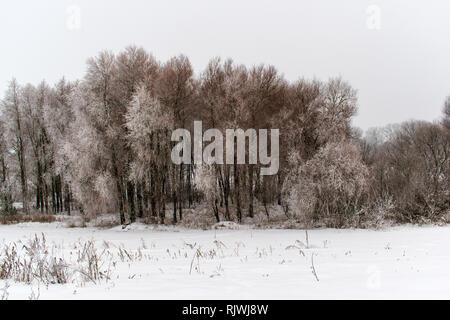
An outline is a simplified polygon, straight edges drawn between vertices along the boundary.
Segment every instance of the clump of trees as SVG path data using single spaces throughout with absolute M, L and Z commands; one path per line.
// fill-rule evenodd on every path
M 270 219 L 274 207 L 281 206 L 286 217 L 299 220 L 308 225 L 322 224 L 339 227 L 389 219 L 398 221 L 439 220 L 449 211 L 450 98 L 445 102 L 442 122 L 411 121 L 400 125 L 373 129 L 364 136 L 351 126 L 351 120 L 357 111 L 357 91 L 341 78 L 333 78 L 326 82 L 302 80 L 288 82 L 274 67 L 262 65 L 249 68 L 229 60 L 212 59 L 203 72 L 196 76 L 188 58 L 181 55 L 162 64 L 142 48 L 131 46 L 116 55 L 106 51 L 89 60 L 85 77 L 75 82 L 61 80 L 53 87 L 43 82 L 37 86 L 20 85 L 13 79 L 1 102 L 0 141 L 0 205 L 2 212 L 13 212 L 13 202 L 22 202 L 25 214 L 35 210 L 53 214 L 69 214 L 78 209 L 87 217 L 116 212 L 122 225 L 144 218 L 161 223 L 183 220 L 183 210 L 202 203 L 210 208 L 211 215 L 217 220 L 235 220 L 240 222 L 262 212 Z M 278 128 L 280 132 L 280 169 L 276 175 L 260 176 L 260 164 L 174 164 L 171 160 L 171 151 L 175 144 L 171 139 L 172 129 L 185 128 L 193 132 L 193 120 L 202 120 L 204 130 L 215 128 L 225 133 L 225 129 L 257 129 Z

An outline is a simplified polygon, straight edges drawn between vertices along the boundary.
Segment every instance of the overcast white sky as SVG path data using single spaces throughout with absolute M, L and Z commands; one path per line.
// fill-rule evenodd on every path
M 51 85 L 63 76 L 69 79 L 83 78 L 87 59 L 105 48 L 117 52 L 130 44 L 142 46 L 162 61 L 181 53 L 188 55 L 197 73 L 202 71 L 211 57 L 220 56 L 248 65 L 263 63 L 272 64 L 291 81 L 302 77 L 326 80 L 330 77 L 340 75 L 359 91 L 359 113 L 353 123 L 363 129 L 411 119 L 435 120 L 439 118 L 445 97 L 450 94 L 450 1 L 356 0 L 294 0 L 290 1 L 180 0 L 150 1 L 74 0 L 70 1 L 42 0 L 1 1 L 0 8 L 0 97 L 2 97 L 9 80 L 15 76 L 20 83 L 36 83 L 45 78 Z M 367 24 L 368 19 L 374 18 L 373 12 L 366 12 L 370 4 L 380 7 L 380 29 L 370 29 Z M 66 9 L 74 5 L 80 9 L 80 29 L 72 11 Z

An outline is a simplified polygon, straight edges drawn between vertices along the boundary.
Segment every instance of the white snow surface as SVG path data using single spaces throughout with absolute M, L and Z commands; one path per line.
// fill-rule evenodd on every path
M 190 230 L 173 227 L 155 227 L 136 223 L 123 230 L 119 227 L 110 229 L 86 228 L 66 228 L 62 222 L 49 224 L 27 223 L 0 227 L 0 247 L 11 242 L 26 241 L 34 236 L 44 234 L 48 243 L 60 250 L 68 261 L 72 257 L 75 243 L 92 240 L 99 249 L 104 249 L 106 242 L 114 253 L 121 247 L 139 256 L 132 261 L 115 258 L 116 264 L 112 267 L 110 280 L 95 284 L 74 282 L 66 284 L 37 285 L 0 280 L 0 291 L 7 286 L 8 299 L 27 299 L 34 295 L 42 299 L 374 299 L 450 299 L 450 226 L 403 226 L 380 230 L 350 230 L 324 229 L 308 230 L 309 244 L 306 248 L 305 230 L 256 230 L 245 226 L 238 229 Z M 312 270 L 312 256 L 315 271 L 318 281 Z

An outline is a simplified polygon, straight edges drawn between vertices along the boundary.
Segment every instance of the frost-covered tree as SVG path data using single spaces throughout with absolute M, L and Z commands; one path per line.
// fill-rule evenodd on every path
M 198 112 L 204 122 L 204 128 L 214 128 L 220 130 L 225 135 L 225 129 L 230 128 L 234 129 L 241 128 L 245 128 L 244 121 L 248 116 L 248 112 L 246 112 L 243 99 L 248 77 L 248 71 L 243 65 L 236 65 L 230 59 L 222 63 L 219 57 L 211 60 L 201 77 L 200 84 L 200 100 Z M 236 217 L 240 222 L 243 216 L 242 211 L 244 199 L 247 194 L 245 191 L 245 180 L 243 175 L 244 171 L 244 165 L 238 165 L 236 160 L 233 165 L 215 165 L 215 170 L 221 192 L 220 195 L 220 205 L 225 207 L 225 219 L 231 220 L 230 201 L 234 203 Z M 224 159 L 227 155 L 227 151 L 224 150 Z
M 340 78 L 332 78 L 323 86 L 322 90 L 321 104 L 319 108 L 318 120 L 319 126 L 319 139 L 324 142 L 332 141 L 334 142 L 342 139 L 351 137 L 351 118 L 356 115 L 357 107 L 357 92 L 346 82 Z
M 26 159 L 26 137 L 24 127 L 24 115 L 23 104 L 20 95 L 20 88 L 16 80 L 14 78 L 10 83 L 5 95 L 5 97 L 2 102 L 2 108 L 3 106 L 2 114 L 4 118 L 4 122 L 7 127 L 6 132 L 8 143 L 12 150 L 17 167 L 18 172 L 17 174 L 21 190 L 21 195 L 24 213 L 29 213 L 28 182 L 28 174 Z
M 70 212 L 71 208 L 80 208 L 87 216 L 112 212 L 118 213 L 122 225 L 152 216 L 151 220 L 165 223 L 167 208 L 173 208 L 173 223 L 183 219 L 182 209 L 204 200 L 210 205 L 216 219 L 236 220 L 241 222 L 244 216 L 252 217 L 264 210 L 269 219 L 271 205 L 281 205 L 287 216 L 303 218 L 306 223 L 325 222 L 329 225 L 340 226 L 355 222 L 356 213 L 363 219 L 385 204 L 397 220 L 440 219 L 449 207 L 449 98 L 445 101 L 442 122 L 414 122 L 375 129 L 363 136 L 361 131 L 350 126 L 357 109 L 357 91 L 341 78 L 333 78 L 326 82 L 304 80 L 289 82 L 272 66 L 258 65 L 250 68 L 217 58 L 212 59 L 203 72 L 196 76 L 188 57 L 181 55 L 161 63 L 142 48 L 131 46 L 116 55 L 106 51 L 88 60 L 86 75 L 81 81 L 68 82 L 63 79 L 54 86 L 45 84 L 21 86 L 13 79 L 3 99 L 0 132 L 0 166 L 1 196 L 2 202 L 23 201 L 25 213 L 35 195 L 35 209 L 51 213 Z M 195 166 L 187 161 L 172 163 L 171 153 L 177 142 L 170 140 L 173 129 L 183 128 L 192 135 L 194 120 L 202 120 L 204 131 L 214 128 L 225 136 L 226 129 L 279 129 L 280 168 L 275 176 L 260 176 L 262 166 L 248 161 L 251 155 L 246 147 L 246 164 L 238 164 L 235 151 L 234 163 Z M 226 159 L 231 149 L 224 148 L 222 157 Z
M 91 115 L 91 108 L 95 108 L 95 101 L 88 89 L 86 83 L 80 83 L 74 87 L 70 98 L 70 102 L 73 107 L 74 119 L 67 130 L 67 133 L 63 141 L 61 156 L 66 161 L 67 173 L 71 182 L 71 187 L 74 197 L 79 201 L 82 211 L 90 215 L 94 215 L 117 210 L 119 207 L 118 202 L 122 201 L 121 194 L 115 189 L 117 186 L 111 174 L 111 158 L 107 156 L 110 151 L 105 144 L 104 130 L 96 121 L 97 119 L 95 115 Z M 105 183 L 109 181 L 104 177 L 110 177 L 111 183 Z
M 196 188 L 204 194 L 206 201 L 211 207 L 214 213 L 217 222 L 220 222 L 220 219 L 218 205 L 220 195 L 220 191 L 217 179 L 216 168 L 215 166 L 205 164 L 196 167 L 196 172 L 194 181 Z
M 154 87 L 158 82 L 156 80 L 159 74 L 159 64 L 152 55 L 147 53 L 143 48 L 139 48 L 135 46 L 129 46 L 116 57 L 117 73 L 117 84 L 116 86 L 117 104 L 125 115 L 134 95 L 140 86 L 145 85 L 150 91 L 154 91 Z M 142 217 L 143 213 L 143 197 L 146 187 L 143 181 L 132 179 L 128 169 L 133 161 L 135 155 L 129 147 L 129 143 L 125 143 L 125 152 L 127 157 L 125 166 L 127 171 L 126 175 L 127 177 L 125 189 L 126 189 L 126 201 L 131 222 L 135 221 L 136 216 Z M 126 138 L 128 133 L 125 124 L 125 119 L 121 116 L 123 132 L 120 133 Z
M 445 214 L 449 207 L 448 193 L 450 189 L 449 170 L 450 140 L 448 134 L 441 125 L 420 121 L 409 121 L 395 128 L 386 142 L 379 146 L 379 154 L 373 165 L 378 177 L 376 188 L 378 190 L 377 197 L 392 197 L 395 202 L 398 220 L 414 221 L 423 217 L 434 220 Z
M 62 211 L 62 199 L 60 189 L 60 180 L 55 171 L 54 162 L 54 150 L 48 132 L 48 124 L 45 119 L 46 106 L 49 102 L 51 90 L 44 81 L 36 87 L 29 85 L 25 86 L 22 91 L 22 97 L 24 108 L 24 129 L 29 145 L 30 181 L 32 181 L 34 186 L 36 198 L 36 204 L 35 206 L 38 210 L 47 212 L 51 211 L 55 213 Z
M 450 96 L 448 96 L 444 104 L 443 113 L 443 118 L 442 123 L 443 121 L 443 125 L 449 132 L 450 130 Z
M 10 154 L 6 138 L 5 126 L 2 120 L 0 120 L 0 214 L 7 214 L 13 212 L 13 185 L 14 181 L 10 175 Z
M 74 119 L 74 114 L 70 102 L 70 98 L 74 84 L 62 79 L 56 84 L 54 89 L 50 93 L 48 99 L 48 103 L 44 105 L 44 117 L 45 122 L 51 149 L 53 170 L 55 175 L 56 188 L 56 192 L 60 205 L 57 209 L 67 211 L 70 216 L 71 208 L 73 204 L 71 188 L 71 172 L 68 166 L 69 161 L 66 155 L 65 149 L 66 143 L 66 139 L 70 137 L 70 126 Z
M 91 214 L 105 212 L 118 209 L 121 223 L 126 224 L 126 182 L 128 178 L 127 166 L 128 160 L 126 155 L 125 120 L 126 106 L 119 103 L 117 85 L 117 66 L 115 56 L 109 52 L 102 52 L 96 57 L 89 60 L 87 73 L 85 79 L 77 85 L 71 97 L 71 102 L 75 117 L 71 125 L 71 135 L 68 140 L 67 155 L 72 163 L 71 168 L 77 172 L 72 175 L 74 187 L 74 192 L 81 201 L 86 213 Z
M 289 194 L 294 212 L 304 218 L 306 223 L 323 221 L 332 226 L 343 226 L 358 213 L 362 205 L 362 201 L 368 190 L 369 171 L 362 161 L 360 151 L 357 146 L 349 142 L 342 141 L 328 143 L 310 160 L 299 166 L 297 171 L 289 177 L 285 186 Z M 290 161 L 295 163 L 299 160 L 298 155 L 292 153 Z
M 181 55 L 170 59 L 161 68 L 156 88 L 158 97 L 162 106 L 172 113 L 172 118 L 176 128 L 187 128 L 187 120 L 191 115 L 196 98 L 196 84 L 194 80 L 192 67 L 188 57 Z M 182 219 L 182 208 L 186 197 L 184 195 L 185 190 L 190 194 L 190 180 L 192 172 L 192 166 L 183 164 L 175 165 L 170 162 L 167 167 L 170 177 L 170 189 L 172 197 L 173 211 L 173 222 L 177 222 L 177 206 L 179 219 Z M 187 181 L 188 185 L 184 182 Z

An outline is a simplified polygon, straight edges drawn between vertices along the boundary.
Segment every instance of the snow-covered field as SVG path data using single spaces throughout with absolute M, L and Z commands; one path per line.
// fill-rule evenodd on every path
M 61 222 L 49 224 L 32 223 L 6 226 L 0 226 L 0 246 L 2 250 L 0 262 L 5 258 L 3 251 L 5 245 L 14 242 L 20 247 L 36 236 L 45 235 L 46 244 L 52 254 L 69 262 L 75 262 L 80 249 L 86 241 L 92 240 L 99 254 L 100 269 L 109 274 L 109 279 L 83 282 L 74 278 L 66 284 L 39 284 L 38 280 L 30 284 L 0 280 L 0 298 L 17 299 L 37 298 L 42 299 L 398 299 L 450 299 L 450 226 L 402 226 L 379 231 L 369 230 L 345 230 L 323 229 L 308 231 L 309 243 L 303 230 L 258 230 L 242 227 L 238 230 L 188 230 L 170 227 L 158 228 L 137 224 L 123 230 L 119 227 L 111 229 L 83 228 L 65 228 Z

